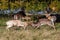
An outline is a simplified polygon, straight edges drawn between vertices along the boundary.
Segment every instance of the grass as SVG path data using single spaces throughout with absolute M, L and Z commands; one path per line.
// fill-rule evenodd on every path
M 5 18 L 1 18 L 3 19 L 0 19 L 0 40 L 60 40 L 60 26 L 59 28 L 60 24 L 60 23 L 56 23 L 56 25 L 55 25 L 57 30 L 55 31 L 51 28 L 48 26 L 43 26 L 39 28 L 41 29 L 35 29 L 32 27 L 28 26 L 28 29 L 25 30 L 20 28 L 19 30 L 14 30 L 16 29 L 11 28 L 9 31 L 5 29 L 6 25 L 5 22 L 9 19 Z

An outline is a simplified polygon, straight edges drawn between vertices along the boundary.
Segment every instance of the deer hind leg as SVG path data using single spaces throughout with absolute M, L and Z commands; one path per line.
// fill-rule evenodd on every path
M 50 25 L 54 28 L 55 31 L 56 29 L 54 25 Z
M 52 22 L 52 26 L 54 29 L 55 30 L 56 29 L 54 23 L 55 22 Z
M 54 25 L 53 24 L 52 28 L 53 27 L 55 31 L 56 29 Z
M 52 24 L 47 24 L 55 29 L 53 30 L 56 30 L 54 23 Z

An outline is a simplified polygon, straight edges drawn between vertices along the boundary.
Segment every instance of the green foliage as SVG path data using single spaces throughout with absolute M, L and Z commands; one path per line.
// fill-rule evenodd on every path
M 51 2 L 50 6 L 51 8 L 55 7 L 55 11 L 57 11 L 57 13 L 60 9 L 60 1 L 56 0 L 52 2 Z
M 57 6 L 57 11 L 60 10 L 60 1 L 56 0 L 52 1 L 48 0 L 46 3 L 46 0 L 45 1 L 41 0 L 40 1 L 38 0 L 15 0 L 14 2 L 10 1 L 10 2 L 7 0 L 1 0 L 0 3 L 0 9 L 8 9 L 10 4 L 10 9 L 15 9 L 21 7 L 25 6 L 23 7 L 25 7 L 27 12 L 33 9 L 33 10 L 37 11 L 40 10 L 44 10 L 44 9 L 47 5 L 48 4 L 50 3 L 48 2 L 52 3 L 50 4 L 51 8 L 56 5 L 57 5 L 56 8 Z
M 57 4 L 58 12 L 60 9 L 60 2 L 58 2 Z

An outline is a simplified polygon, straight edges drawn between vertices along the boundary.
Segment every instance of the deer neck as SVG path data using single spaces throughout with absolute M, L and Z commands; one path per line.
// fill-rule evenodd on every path
M 52 21 L 54 21 L 52 17 L 50 16 L 47 18 Z

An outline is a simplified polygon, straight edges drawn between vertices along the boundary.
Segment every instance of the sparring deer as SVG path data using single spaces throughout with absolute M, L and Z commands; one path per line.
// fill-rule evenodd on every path
M 25 29 L 29 24 L 29 22 L 25 22 L 18 20 L 10 20 L 6 22 L 7 27 L 5 28 L 8 29 L 14 26 L 19 26 L 17 27 L 21 26 Z
M 52 14 L 45 14 L 46 17 L 50 20 L 54 22 L 55 22 L 57 18 L 55 17 L 57 16 L 49 16 Z
M 45 15 L 47 18 L 48 19 L 52 21 L 53 22 L 55 22 L 57 18 L 55 17 L 57 16 L 49 16 L 52 14 L 45 14 Z
M 39 19 L 39 20 L 35 25 L 33 22 L 32 26 L 37 26 L 36 30 L 38 28 L 40 27 L 38 26 L 47 25 L 53 27 L 55 31 L 55 26 L 53 21 L 52 23 L 52 21 L 45 18 L 41 18 L 43 19 Z

